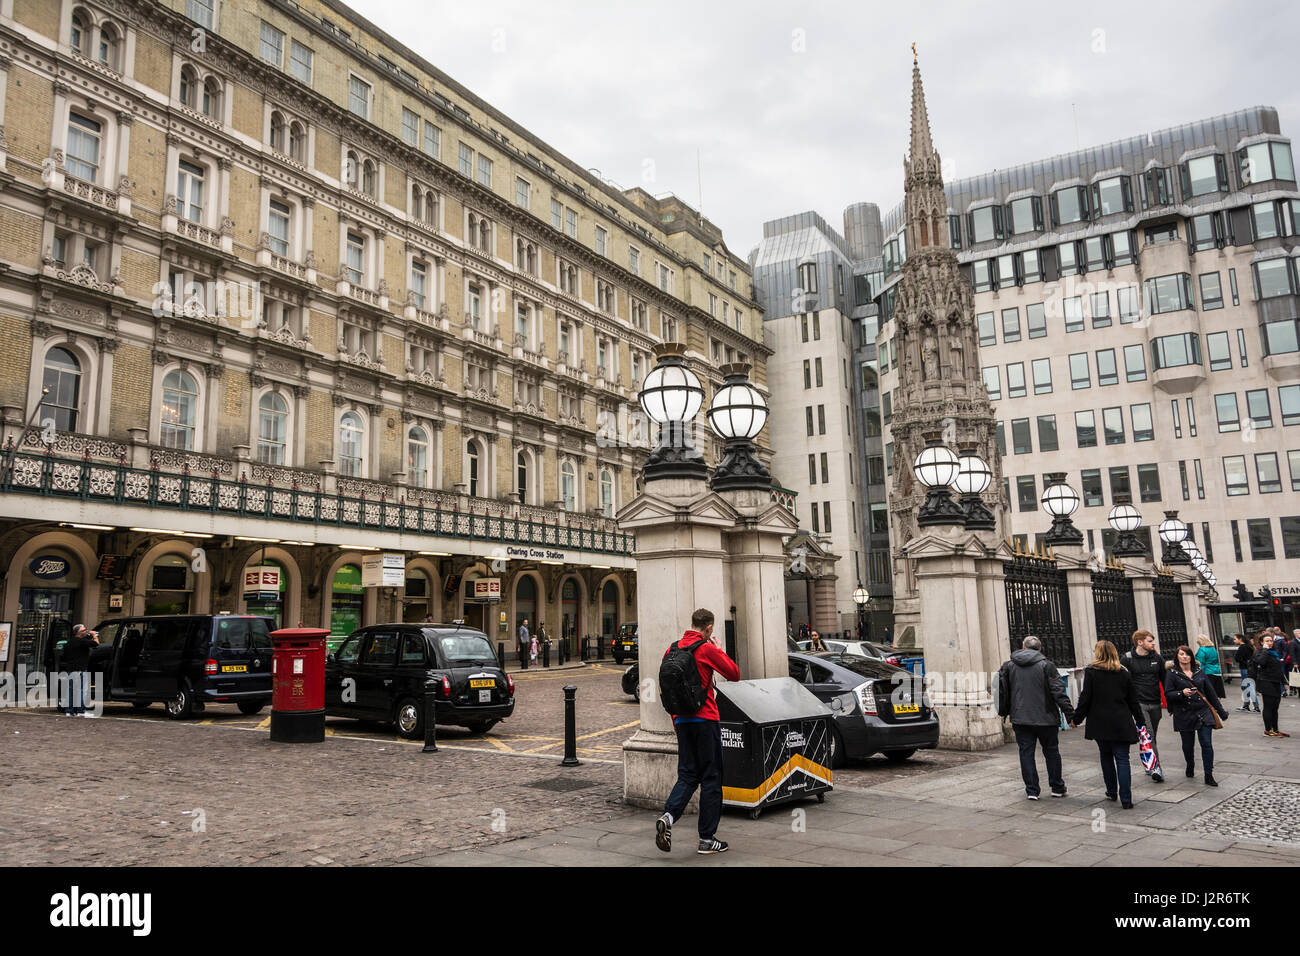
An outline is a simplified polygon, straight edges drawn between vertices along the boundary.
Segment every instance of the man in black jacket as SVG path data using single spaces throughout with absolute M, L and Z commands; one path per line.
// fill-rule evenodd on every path
M 1028 799 L 1037 801 L 1041 792 L 1036 764 L 1036 746 L 1042 744 L 1052 797 L 1064 797 L 1066 792 L 1058 741 L 1061 712 L 1072 721 L 1074 711 L 1056 667 L 1041 652 L 1041 643 L 1037 637 L 1031 635 L 1024 638 L 1022 645 L 1000 669 L 998 676 L 998 713 L 1010 717 L 1017 742 L 1022 773 Z
M 98 633 L 88 629 L 83 624 L 78 624 L 63 648 L 61 660 L 63 670 L 67 673 L 69 695 L 65 714 L 72 716 L 85 716 L 84 698 L 91 650 L 98 645 Z
M 1133 650 L 1123 655 L 1121 662 L 1130 674 L 1147 729 L 1150 734 L 1158 768 L 1159 758 L 1157 743 L 1157 729 L 1163 714 L 1161 691 L 1166 675 L 1165 663 L 1159 652 L 1156 636 L 1145 630 L 1138 630 L 1133 633 Z M 1148 773 L 1154 783 L 1164 783 L 1162 774 L 1158 771 Z

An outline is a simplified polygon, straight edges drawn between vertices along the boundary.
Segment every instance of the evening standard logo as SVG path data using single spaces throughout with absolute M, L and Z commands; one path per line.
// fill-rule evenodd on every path
M 729 748 L 744 749 L 743 736 L 741 732 L 727 727 L 721 727 L 722 747 Z
M 68 893 L 56 893 L 51 898 L 50 925 L 57 928 L 103 927 L 130 928 L 136 937 L 148 936 L 151 931 L 151 911 L 152 895 L 148 893 L 82 893 L 75 884 Z
M 805 746 L 805 738 L 800 732 L 789 732 L 786 738 L 786 748 L 791 749 Z

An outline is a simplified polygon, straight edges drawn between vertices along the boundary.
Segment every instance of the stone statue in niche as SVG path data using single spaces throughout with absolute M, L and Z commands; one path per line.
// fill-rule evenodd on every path
M 950 364 L 952 377 L 959 380 L 965 379 L 964 353 L 960 338 L 956 337 L 951 339 L 950 351 L 951 349 L 951 360 Z
M 936 339 L 931 331 L 927 330 L 924 335 L 921 346 L 922 368 L 922 380 L 927 381 L 933 381 L 939 379 L 938 344 Z

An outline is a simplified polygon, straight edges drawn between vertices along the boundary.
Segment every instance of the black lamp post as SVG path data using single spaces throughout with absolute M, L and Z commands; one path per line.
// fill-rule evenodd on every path
M 1142 526 L 1142 515 L 1131 503 L 1131 496 L 1121 493 L 1112 496 L 1115 503 L 1108 516 L 1108 522 L 1116 533 L 1115 542 L 1111 550 L 1114 556 L 1120 558 L 1139 558 L 1147 556 L 1147 549 L 1135 532 Z
M 967 444 L 959 447 L 958 473 L 951 487 L 961 495 L 961 505 L 965 515 L 965 529 L 970 530 L 995 530 L 997 520 L 984 504 L 981 495 L 991 484 L 992 472 L 988 465 L 977 453 L 977 445 Z
M 1190 557 L 1182 547 L 1182 542 L 1188 538 L 1188 530 L 1186 524 L 1177 518 L 1178 511 L 1165 511 L 1165 518 L 1158 527 L 1158 532 L 1163 544 L 1163 563 L 1170 565 L 1190 565 Z
M 1052 516 L 1052 525 L 1044 539 L 1047 544 L 1053 546 L 1065 545 L 1078 546 L 1083 544 L 1084 534 L 1071 522 L 1070 517 L 1078 508 L 1081 499 L 1071 486 L 1065 483 L 1065 473 L 1053 473 L 1046 476 L 1049 485 L 1045 488 L 1041 501 L 1045 510 Z
M 749 381 L 750 364 L 734 363 L 719 368 L 724 376 L 724 384 L 714 395 L 706 416 L 714 433 L 725 442 L 723 457 L 714 470 L 710 485 L 716 490 L 739 489 L 770 490 L 772 480 L 770 472 L 755 455 L 754 440 L 765 425 L 768 415 L 768 408 L 761 394 Z
M 853 592 L 852 597 L 858 609 L 860 639 L 869 639 L 869 616 L 867 616 L 866 607 L 870 599 L 868 590 L 860 585 Z
M 951 499 L 948 490 L 956 478 L 959 470 L 958 456 L 950 449 L 943 445 L 937 433 L 928 433 L 922 436 L 927 443 L 913 461 L 913 471 L 918 482 L 927 489 L 927 497 L 918 512 L 917 527 L 950 526 L 961 526 L 965 524 L 967 515 L 961 505 Z
M 645 377 L 639 395 L 641 406 L 649 418 L 660 426 L 660 443 L 648 457 L 643 474 L 647 481 L 665 478 L 707 479 L 707 467 L 701 452 L 690 443 L 689 428 L 703 402 L 704 390 L 698 378 L 685 364 L 685 346 L 678 343 L 665 343 L 656 350 L 657 364 Z

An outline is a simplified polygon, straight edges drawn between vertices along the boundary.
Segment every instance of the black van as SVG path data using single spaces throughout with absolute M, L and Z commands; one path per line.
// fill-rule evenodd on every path
M 186 615 L 121 618 L 105 621 L 98 626 L 100 646 L 92 651 L 90 669 L 104 674 L 105 700 L 128 701 L 140 710 L 155 702 L 164 702 L 169 716 L 186 720 L 209 703 L 236 703 L 243 714 L 256 714 L 272 700 L 271 671 L 272 645 L 269 619 L 245 615 Z
M 424 735 L 424 698 L 426 678 L 437 681 L 436 716 L 438 724 L 460 725 L 481 734 L 514 712 L 514 682 L 499 666 L 495 650 L 483 632 L 457 624 L 392 624 L 369 625 L 352 633 L 326 661 L 325 702 L 328 715 L 394 723 L 399 734 L 413 740 Z

